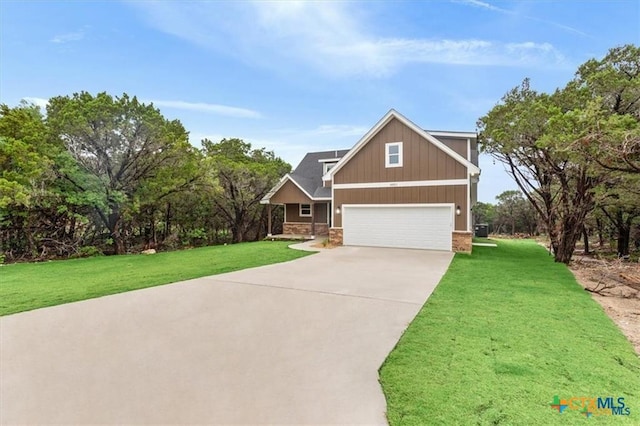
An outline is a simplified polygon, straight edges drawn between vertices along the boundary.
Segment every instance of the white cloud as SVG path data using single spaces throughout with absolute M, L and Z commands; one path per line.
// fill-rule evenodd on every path
M 317 70 L 323 74 L 340 77 L 349 76 L 386 77 L 411 63 L 433 63 L 463 65 L 522 66 L 549 67 L 564 65 L 563 57 L 552 45 L 529 43 L 533 46 L 545 46 L 538 49 L 526 48 L 527 55 L 513 55 L 514 47 L 506 43 L 479 39 L 407 38 L 378 37 L 367 25 L 375 27 L 362 18 L 363 12 L 357 9 L 359 3 L 343 2 L 287 2 L 180 3 L 160 2 L 132 2 L 132 6 L 138 8 L 152 25 L 165 32 L 206 47 L 218 50 L 267 67 L 281 67 L 289 64 L 299 70 L 301 65 Z M 502 10 L 480 1 L 466 1 L 474 6 Z
M 553 21 L 539 18 L 527 15 L 521 14 L 513 10 L 504 9 L 479 0 L 451 0 L 455 3 L 459 3 L 496 12 L 504 14 L 516 16 L 550 25 L 563 30 L 583 36 L 590 37 L 586 33 L 575 28 Z
M 84 31 L 77 31 L 63 34 L 55 35 L 50 41 L 53 43 L 60 44 L 72 42 L 79 41 L 83 39 L 85 35 Z
M 48 104 L 48 99 L 41 98 L 37 97 L 23 97 L 22 100 L 26 101 L 26 102 L 34 104 L 38 106 L 42 109 L 45 110 Z
M 210 113 L 222 116 L 241 118 L 261 118 L 262 114 L 254 110 L 224 105 L 207 103 L 164 100 L 143 100 L 144 103 L 152 103 L 157 107 L 162 107 L 176 109 Z
M 458 3 L 465 4 L 476 7 L 485 9 L 499 12 L 509 14 L 515 14 L 515 12 L 492 5 L 488 3 L 476 0 L 453 0 L 454 3 Z

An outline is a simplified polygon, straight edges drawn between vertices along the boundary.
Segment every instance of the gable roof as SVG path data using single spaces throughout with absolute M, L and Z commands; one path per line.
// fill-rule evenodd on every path
M 322 178 L 325 181 L 330 181 L 335 173 L 339 170 L 352 158 L 390 121 L 395 118 L 428 141 L 443 151 L 459 163 L 465 166 L 471 175 L 480 175 L 480 169 L 465 158 L 454 151 L 427 131 L 419 127 L 401 114 L 393 109 L 391 110 L 381 118 L 375 126 L 371 128 L 337 164 Z M 453 132 L 433 132 L 444 137 L 446 133 L 452 134 Z M 466 134 L 471 136 L 471 133 Z
M 322 175 L 323 173 L 323 163 L 340 160 L 350 150 L 338 150 L 315 152 L 307 153 L 295 169 L 290 173 L 286 175 L 265 195 L 261 201 L 264 204 L 269 201 L 288 180 L 294 183 L 306 196 L 312 200 L 327 200 L 331 198 L 331 189 L 323 187 Z

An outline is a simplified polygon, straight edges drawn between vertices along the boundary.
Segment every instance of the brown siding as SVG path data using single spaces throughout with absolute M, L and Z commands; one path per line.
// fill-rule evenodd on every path
M 285 209 L 286 207 L 286 222 L 311 223 L 311 217 L 299 217 L 299 204 L 286 204 Z M 307 203 L 302 203 L 305 204 Z
M 334 190 L 334 206 L 338 207 L 345 204 L 403 204 L 422 203 L 426 204 L 433 203 L 452 203 L 456 206 L 461 206 L 461 216 L 456 216 L 455 225 L 455 230 L 463 231 L 467 230 L 467 185 L 451 185 L 452 186 L 416 187 L 390 188 L 356 189 L 339 189 Z M 341 215 L 335 213 L 334 217 L 335 221 L 333 227 L 342 227 Z
M 275 204 L 302 203 L 309 203 L 310 199 L 291 181 L 287 181 L 270 199 L 270 203 Z
M 436 138 L 445 144 L 455 152 L 460 155 L 467 160 L 467 139 L 441 137 Z
M 312 223 L 311 217 L 299 217 L 299 204 L 286 204 L 286 222 L 289 223 L 297 222 L 300 223 Z M 317 203 L 314 208 L 315 218 L 315 223 L 322 224 L 327 224 L 327 203 Z M 301 204 L 307 204 L 306 202 Z
M 334 175 L 334 183 L 353 183 L 421 180 L 462 179 L 467 177 L 466 167 L 456 161 L 444 152 L 396 119 L 394 118 L 385 126 L 342 168 Z M 403 167 L 385 168 L 385 144 L 390 142 L 403 142 Z
M 319 223 L 324 224 L 328 223 L 327 218 L 327 204 L 325 203 L 316 203 L 314 209 L 315 219 L 315 223 Z

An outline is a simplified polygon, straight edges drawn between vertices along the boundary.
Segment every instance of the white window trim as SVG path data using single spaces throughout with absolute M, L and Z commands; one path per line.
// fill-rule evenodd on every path
M 403 167 L 403 142 L 391 142 L 385 144 L 385 168 Z M 399 160 L 397 164 L 390 164 L 389 159 L 390 154 L 389 151 L 392 146 L 398 146 L 398 154 Z
M 330 166 L 334 167 L 337 163 L 337 161 L 334 161 L 330 162 L 323 162 L 323 175 L 327 174 L 329 172 L 330 168 Z
M 311 217 L 312 215 L 312 204 L 308 203 L 302 203 L 300 204 L 299 205 L 299 217 Z M 303 211 L 303 205 L 308 205 L 309 207 L 309 214 L 303 214 L 302 209 Z

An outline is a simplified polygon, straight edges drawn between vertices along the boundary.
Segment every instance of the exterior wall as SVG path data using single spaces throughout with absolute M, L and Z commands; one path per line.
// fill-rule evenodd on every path
M 270 202 L 272 204 L 278 204 L 301 203 L 310 203 L 311 201 L 294 183 L 289 180 L 271 197 Z
M 285 218 L 285 223 L 311 223 L 311 217 L 299 217 L 299 204 L 297 203 L 295 204 L 286 204 L 285 207 L 286 211 Z M 305 204 L 307 203 L 302 203 Z
M 312 235 L 321 235 L 325 236 L 329 234 L 329 228 L 328 224 L 315 223 L 315 233 Z
M 462 156 L 463 158 L 467 159 L 467 138 L 456 138 L 442 137 L 438 136 L 437 139 L 442 142 L 458 154 Z
M 287 222 L 283 224 L 283 233 L 286 234 L 309 235 L 329 235 L 329 229 L 328 224 L 321 224 L 319 223 L 315 224 L 315 233 L 313 232 L 311 223 Z
M 452 234 L 452 248 L 454 252 L 471 253 L 472 249 L 472 232 L 468 232 L 454 231 Z
M 478 158 L 478 145 L 477 140 L 478 139 L 475 138 L 471 139 L 470 149 L 471 151 L 471 157 L 470 161 L 475 165 L 477 166 L 479 165 Z
M 467 168 L 456 161 L 443 151 L 394 118 L 383 128 L 343 167 L 334 175 L 334 184 L 351 183 L 426 180 L 467 179 Z M 390 142 L 403 142 L 403 167 L 385 168 L 385 144 Z M 464 157 L 466 158 L 466 139 Z
M 307 235 L 311 235 L 311 223 L 305 223 L 285 222 L 283 225 L 283 233 L 286 234 Z
M 286 222 L 299 223 L 312 223 L 312 217 L 299 217 L 299 204 L 285 204 L 286 213 L 286 217 L 285 215 Z M 316 203 L 314 206 L 315 224 L 327 224 L 327 203 L 323 202 L 324 203 Z M 301 204 L 307 204 L 305 201 Z M 311 204 L 311 201 L 307 202 Z
M 328 223 L 327 210 L 327 203 L 317 203 L 314 205 L 314 209 L 315 223 L 318 224 L 326 224 Z
M 454 230 L 467 231 L 467 214 L 468 210 L 467 185 L 452 185 L 448 186 L 412 187 L 382 188 L 352 189 L 334 189 L 334 206 L 339 207 L 345 204 L 388 204 L 435 203 L 451 203 L 461 208 L 461 214 L 455 217 L 455 221 Z M 342 227 L 342 214 L 335 213 L 333 227 Z
M 329 229 L 329 241 L 331 244 L 338 245 L 342 245 L 343 243 L 343 229 L 341 228 L 333 228 L 333 227 Z

